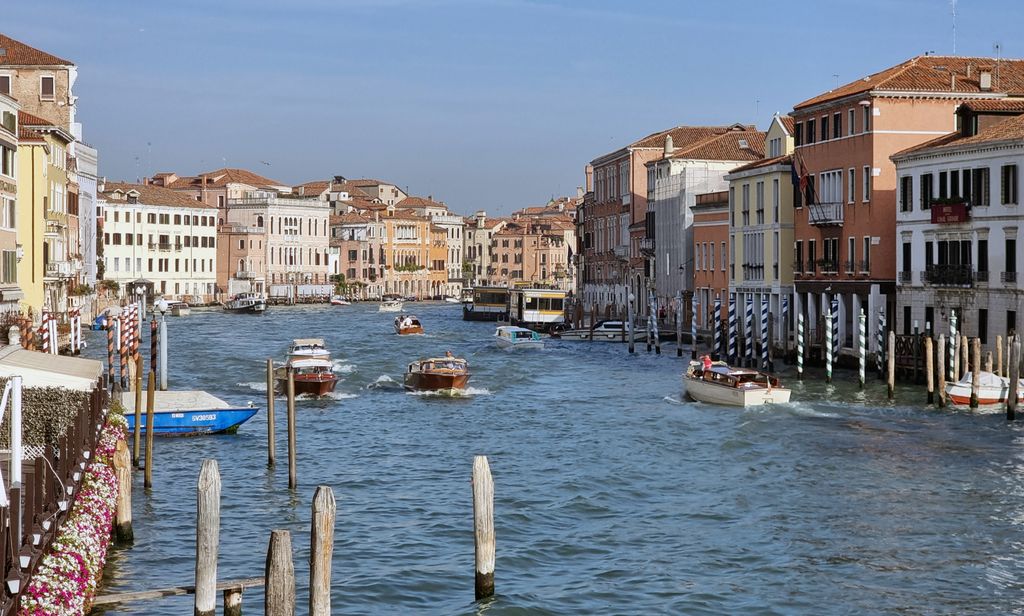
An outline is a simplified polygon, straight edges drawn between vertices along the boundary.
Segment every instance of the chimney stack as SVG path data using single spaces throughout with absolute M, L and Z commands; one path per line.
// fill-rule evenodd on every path
M 674 151 L 674 144 L 673 139 L 671 135 L 667 135 L 666 138 L 664 148 L 664 155 L 667 156 L 671 155 Z
M 982 91 L 990 91 L 992 88 L 992 73 L 987 70 L 983 70 L 979 72 L 979 86 Z

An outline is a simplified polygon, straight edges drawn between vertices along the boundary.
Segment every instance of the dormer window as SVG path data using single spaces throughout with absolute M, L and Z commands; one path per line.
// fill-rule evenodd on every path
M 138 202 L 138 195 L 134 193 L 129 193 L 127 196 L 127 202 L 130 204 L 137 204 Z

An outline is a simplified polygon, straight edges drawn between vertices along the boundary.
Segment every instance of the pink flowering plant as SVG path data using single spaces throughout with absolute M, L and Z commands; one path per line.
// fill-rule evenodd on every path
M 111 537 L 111 528 L 114 519 L 118 489 L 117 478 L 111 464 L 118 440 L 125 439 L 126 422 L 120 414 L 112 411 L 103 429 L 84 476 L 73 508 L 58 530 L 55 538 L 22 594 L 19 615 L 60 616 L 83 615 L 97 589 L 102 573 Z

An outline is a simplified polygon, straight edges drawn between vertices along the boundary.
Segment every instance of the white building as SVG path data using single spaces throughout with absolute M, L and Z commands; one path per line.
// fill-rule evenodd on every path
M 123 295 L 129 282 L 140 280 L 151 281 L 155 293 L 171 299 L 211 302 L 215 291 L 217 245 L 217 210 L 184 194 L 150 185 L 109 182 L 99 188 L 99 204 L 103 215 L 104 279 L 118 282 Z
M 897 171 L 897 304 L 895 329 L 897 333 L 910 334 L 915 329 L 949 335 L 951 313 L 956 312 L 958 333 L 980 338 L 984 349 L 994 351 L 995 335 L 1004 335 L 1021 325 L 1018 315 L 1024 308 L 1024 293 L 1017 273 L 1021 266 L 1019 239 L 1024 222 L 1019 189 L 1021 169 L 1024 165 L 1024 114 L 1024 101 L 975 101 L 962 104 L 957 112 L 959 131 L 892 155 Z
M 693 293 L 693 215 L 691 209 L 697 200 L 695 195 L 727 190 L 729 185 L 724 176 L 735 167 L 762 158 L 764 153 L 764 133 L 743 125 L 735 125 L 726 132 L 710 137 L 701 134 L 688 143 L 675 144 L 671 136 L 667 137 L 662 158 L 647 163 L 647 198 L 654 214 L 654 252 L 652 276 L 659 305 L 665 306 L 671 303 L 678 292 Z
M 507 222 L 507 219 L 497 218 L 488 218 L 485 211 L 477 211 L 472 218 L 465 219 L 464 236 L 463 261 L 472 267 L 472 275 L 464 281 L 467 286 L 477 286 L 487 279 L 492 266 L 493 252 L 491 248 L 491 241 L 494 234 L 502 229 Z
M 80 243 L 83 266 L 83 276 L 87 285 L 95 285 L 97 276 L 97 200 L 98 178 L 98 152 L 95 148 L 82 142 L 76 142 L 74 146 L 77 162 L 79 193 Z

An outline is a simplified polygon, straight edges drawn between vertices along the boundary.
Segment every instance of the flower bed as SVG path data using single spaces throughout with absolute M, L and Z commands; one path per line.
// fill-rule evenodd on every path
M 87 467 L 73 508 L 58 530 L 56 537 L 40 563 L 21 597 L 20 615 L 77 616 L 84 614 L 101 578 L 108 546 L 110 542 L 118 490 L 116 475 L 112 467 L 112 459 L 118 441 L 125 438 L 126 424 L 122 415 L 112 411 Z

